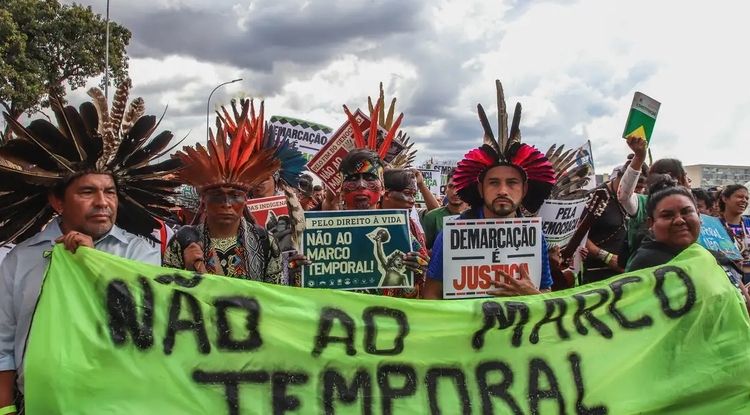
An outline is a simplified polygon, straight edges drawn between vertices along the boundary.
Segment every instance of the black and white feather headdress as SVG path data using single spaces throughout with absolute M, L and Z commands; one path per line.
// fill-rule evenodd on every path
M 131 233 L 149 238 L 159 224 L 154 218 L 164 219 L 170 216 L 169 208 L 174 206 L 170 199 L 179 183 L 164 177 L 179 170 L 183 164 L 177 157 L 151 164 L 155 160 L 171 151 L 175 147 L 167 148 L 173 137 L 171 131 L 164 131 L 151 138 L 160 121 L 155 116 L 145 115 L 144 99 L 137 98 L 127 105 L 131 83 L 128 78 L 117 89 L 110 109 L 102 91 L 94 87 L 87 92 L 94 101 L 81 104 L 78 110 L 72 106 L 63 106 L 61 98 L 51 97 L 51 107 L 58 125 L 44 119 L 34 120 L 26 128 L 4 112 L 4 116 L 16 138 L 9 140 L 0 147 L 0 156 L 5 162 L 0 164 L 0 245 L 12 242 L 18 243 L 39 232 L 57 214 L 48 202 L 49 191 L 87 173 L 111 174 L 116 184 L 119 202 L 116 225 Z

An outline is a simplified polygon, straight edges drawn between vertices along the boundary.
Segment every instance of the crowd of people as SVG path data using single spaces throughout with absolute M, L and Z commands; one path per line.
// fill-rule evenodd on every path
M 388 150 L 399 129 L 400 120 L 379 125 L 387 132 L 379 135 L 376 128 L 363 131 L 352 121 L 355 146 L 340 162 L 341 189 L 322 189 L 305 170 L 305 158 L 288 140 L 276 140 L 263 119 L 262 103 L 258 115 L 250 101 L 242 100 L 229 111 L 220 112 L 207 145 L 188 146 L 174 153 L 169 132 L 153 135 L 158 125 L 155 117 L 144 115 L 142 101 L 135 100 L 130 106 L 109 108 L 101 102 L 101 91 L 91 90 L 94 101 L 79 107 L 53 105 L 58 125 L 40 118 L 26 127 L 9 120 L 16 138 L 0 146 L 0 156 L 12 165 L 0 165 L 0 237 L 4 246 L 13 246 L 0 265 L 0 407 L 8 414 L 23 413 L 25 343 L 53 245 L 62 243 L 71 253 L 84 246 L 143 263 L 271 284 L 299 285 L 299 270 L 312 262 L 300 251 L 283 260 L 278 242 L 248 213 L 247 200 L 278 195 L 286 197 L 294 240 L 298 241 L 306 210 L 414 209 L 417 193 L 422 195 L 425 206 L 411 222 L 412 250 L 397 260 L 416 275 L 414 287 L 365 290 L 372 295 L 439 300 L 443 298 L 443 218 L 452 216 L 464 219 L 507 218 L 535 214 L 550 195 L 558 174 L 543 153 L 520 140 L 519 113 L 510 126 L 500 124 L 497 140 L 480 105 L 479 112 L 484 138 L 480 146 L 468 152 L 448 175 L 445 199 L 437 201 L 417 169 L 384 161 Z M 736 241 L 745 261 L 733 261 L 716 251 L 717 263 L 736 269 L 741 280 L 733 282 L 748 299 L 745 283 L 750 272 L 750 221 L 742 215 L 748 204 L 748 189 L 739 184 L 717 189 L 693 189 L 680 160 L 664 158 L 646 166 L 646 141 L 640 137 L 629 137 L 626 142 L 632 155 L 613 172 L 610 180 L 597 186 L 609 195 L 604 213 L 595 220 L 579 253 L 584 259 L 577 285 L 595 283 L 626 272 L 662 265 L 699 240 L 702 213 L 720 218 Z M 490 294 L 501 297 L 534 295 L 557 290 L 553 276 L 571 268 L 541 239 L 542 268 L 538 286 L 525 270 L 518 279 L 500 272 L 505 279 L 494 280 Z M 369 118 L 376 121 L 384 110 L 382 96 Z M 130 86 L 126 81 L 117 93 L 126 97 Z M 163 153 L 174 155 L 166 161 L 156 162 Z M 284 266 L 289 270 L 289 279 L 282 278 Z M 502 102 L 500 119 L 507 119 Z

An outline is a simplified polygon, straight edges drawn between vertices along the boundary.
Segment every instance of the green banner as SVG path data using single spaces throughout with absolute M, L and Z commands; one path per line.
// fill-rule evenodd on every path
M 197 275 L 135 263 L 86 248 L 72 255 L 58 245 L 54 250 L 29 337 L 26 359 L 26 400 L 28 415 L 83 414 L 133 415 L 200 414 L 448 414 L 725 415 L 750 413 L 750 324 L 742 298 L 708 252 L 696 244 L 667 265 L 622 276 L 559 293 L 504 300 L 427 301 L 398 299 L 328 290 L 276 286 L 210 275 Z

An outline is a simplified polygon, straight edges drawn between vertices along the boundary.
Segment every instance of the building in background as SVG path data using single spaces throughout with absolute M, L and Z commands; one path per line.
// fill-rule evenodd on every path
M 732 184 L 743 184 L 750 181 L 750 166 L 718 165 L 699 164 L 695 165 L 685 166 L 686 171 L 692 182 L 690 186 L 694 187 L 709 188 L 719 186 L 724 186 Z

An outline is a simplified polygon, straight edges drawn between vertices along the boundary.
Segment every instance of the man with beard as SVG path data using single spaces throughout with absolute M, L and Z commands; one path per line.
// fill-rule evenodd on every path
M 422 219 L 422 225 L 424 229 L 426 241 L 426 248 L 432 251 L 435 239 L 438 233 L 442 230 L 445 216 L 457 216 L 466 209 L 466 205 L 456 191 L 453 181 L 453 176 L 456 169 L 451 169 L 447 175 L 446 194 L 447 205 L 427 212 Z
M 18 137 L 0 147 L 0 156 L 16 164 L 17 168 L 0 166 L 0 191 L 8 192 L 0 197 L 0 246 L 14 240 L 17 244 L 0 265 L 0 406 L 2 414 L 23 414 L 24 362 L 26 341 L 53 245 L 60 244 L 75 254 L 80 247 L 91 248 L 124 258 L 158 266 L 160 262 L 160 251 L 141 238 L 153 240 L 152 232 L 159 227 L 156 216 L 166 220 L 172 203 L 167 198 L 180 183 L 162 178 L 182 166 L 179 159 L 150 164 L 162 154 L 173 136 L 167 130 L 149 140 L 158 120 L 153 116 L 143 116 L 145 106 L 139 97 L 127 107 L 130 83 L 127 79 L 118 88 L 111 113 L 102 91 L 94 88 L 88 91 L 94 101 L 81 104 L 79 113 L 72 105 L 63 109 L 60 99 L 52 97 L 52 107 L 58 122 L 56 126 L 44 119 L 35 120 L 26 129 L 5 113 L 6 119 Z M 119 145 L 127 141 L 129 148 Z
M 284 181 L 283 190 L 286 197 L 296 200 L 296 187 L 301 171 L 295 170 L 286 175 L 285 162 L 301 158 L 301 153 L 286 140 L 278 142 L 268 141 L 264 129 L 262 116 L 256 117 L 250 102 L 243 100 L 241 114 L 238 119 L 231 122 L 225 119 L 218 119 L 216 137 L 211 136 L 208 151 L 199 143 L 195 149 L 188 147 L 176 154 L 188 167 L 178 172 L 178 177 L 185 183 L 197 189 L 201 199 L 200 221 L 197 226 L 183 226 L 169 243 L 162 266 L 275 284 L 285 284 L 282 273 L 281 252 L 276 241 L 263 227 L 256 224 L 246 205 L 251 189 L 266 177 L 281 171 L 279 177 Z M 302 264 L 309 263 L 303 255 L 297 255 L 290 258 Z M 263 102 L 259 113 L 263 115 Z M 213 151 L 223 147 L 224 151 Z M 264 144 L 254 148 L 260 142 Z
M 547 158 L 535 148 L 520 142 L 520 104 L 518 104 L 509 133 L 507 125 L 500 124 L 501 139 L 499 144 L 495 139 L 482 106 L 478 105 L 479 117 L 484 129 L 484 145 L 468 153 L 455 169 L 453 180 L 459 196 L 471 207 L 460 215 L 460 219 L 511 218 L 521 216 L 521 209 L 536 213 L 549 196 L 555 182 L 555 170 Z M 517 280 L 502 271 L 499 273 L 510 282 L 492 281 L 495 288 L 487 293 L 497 296 L 513 296 L 530 295 L 549 292 L 553 283 L 551 276 L 546 238 L 542 235 L 540 247 L 541 265 L 540 287 L 536 287 L 522 266 L 521 279 Z M 424 293 L 425 299 L 441 299 L 443 295 L 443 231 L 439 231 L 434 243 Z M 502 86 L 497 82 L 498 94 L 499 120 L 506 120 L 505 103 L 501 101 L 503 95 Z

